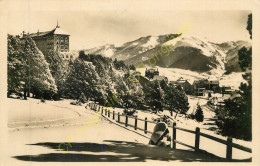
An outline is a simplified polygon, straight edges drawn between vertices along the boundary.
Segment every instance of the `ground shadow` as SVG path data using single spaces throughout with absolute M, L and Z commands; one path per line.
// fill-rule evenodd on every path
M 60 143 L 53 143 L 49 142 L 33 144 L 29 144 L 32 145 L 41 146 L 53 149 L 57 149 L 57 153 L 52 153 L 36 155 L 31 155 L 15 156 L 16 159 L 26 161 L 51 162 L 144 162 L 148 160 L 167 161 L 176 161 L 191 162 L 195 161 L 206 162 L 221 162 L 228 161 L 224 159 L 211 154 L 204 151 L 197 152 L 186 150 L 171 150 L 170 148 L 166 148 L 147 145 L 134 142 L 117 141 L 105 140 L 104 144 L 92 143 L 71 143 L 71 148 L 64 154 L 66 147 L 60 151 L 59 148 Z M 249 160 L 233 160 L 236 161 L 251 161 Z

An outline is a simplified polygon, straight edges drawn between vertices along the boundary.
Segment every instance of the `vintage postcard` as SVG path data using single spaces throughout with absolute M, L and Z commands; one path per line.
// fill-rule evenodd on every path
M 156 1 L 110 0 L 106 1 L 76 0 L 35 0 L 17 0 L 9 1 L 1 0 L 0 4 L 1 38 L 1 103 L 0 166 L 74 165 L 129 164 L 155 164 L 160 163 L 168 165 L 202 165 L 206 163 L 212 165 L 228 164 L 259 165 L 259 105 L 260 37 L 259 32 L 260 2 L 256 0 L 216 1 L 205 0 L 185 1 L 170 0 Z

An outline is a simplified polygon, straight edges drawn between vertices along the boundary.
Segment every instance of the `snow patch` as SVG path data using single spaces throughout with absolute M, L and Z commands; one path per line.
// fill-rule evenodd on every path
M 144 44 L 143 43 L 142 47 L 148 47 L 149 49 L 153 48 L 159 44 L 157 40 L 158 40 L 158 36 L 151 36 L 149 40 Z

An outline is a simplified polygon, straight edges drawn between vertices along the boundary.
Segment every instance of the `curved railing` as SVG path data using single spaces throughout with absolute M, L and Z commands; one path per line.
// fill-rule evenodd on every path
M 200 132 L 200 128 L 197 127 L 195 131 L 188 129 L 177 127 L 175 121 L 172 126 L 168 127 L 172 129 L 172 134 L 171 138 L 172 148 L 176 150 L 176 143 L 180 144 L 187 147 L 194 149 L 195 151 L 199 151 L 200 149 L 200 136 L 210 139 L 223 144 L 226 145 L 226 159 L 231 160 L 232 158 L 232 148 L 234 148 L 247 152 L 252 153 L 252 149 L 232 142 L 233 139 L 230 137 L 227 138 L 227 140 L 221 139 L 204 133 Z M 116 122 L 121 124 L 125 124 L 126 128 L 127 127 L 129 126 L 134 128 L 135 130 L 139 130 L 144 131 L 145 134 L 149 133 L 152 134 L 153 132 L 147 130 L 148 124 L 149 123 L 156 124 L 156 122 L 147 120 L 147 118 L 143 119 L 136 117 L 131 116 L 123 115 L 119 113 L 115 113 L 115 111 L 112 112 L 111 111 L 95 103 L 89 103 L 89 106 L 92 110 L 97 111 L 101 111 L 101 115 L 108 118 L 111 118 L 111 113 L 112 113 L 112 119 L 115 120 L 117 115 L 117 119 Z M 192 146 L 182 142 L 178 140 L 176 140 L 177 130 L 179 130 L 190 133 L 195 134 L 195 146 Z M 143 121 L 144 123 L 144 128 L 142 128 L 138 127 L 138 121 Z M 135 120 L 134 125 L 129 124 L 128 121 L 129 117 L 130 118 Z M 125 122 L 122 122 L 120 119 L 121 115 L 125 117 Z

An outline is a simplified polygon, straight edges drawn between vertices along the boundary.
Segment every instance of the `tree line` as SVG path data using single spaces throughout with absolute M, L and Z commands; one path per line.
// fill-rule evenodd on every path
M 128 66 L 122 61 L 113 60 L 99 55 L 89 54 L 85 54 L 84 51 L 80 51 L 77 59 L 64 59 L 61 53 L 50 51 L 47 55 L 43 55 L 36 45 L 34 41 L 29 37 L 21 39 L 17 36 L 8 35 L 8 97 L 15 94 L 26 99 L 29 97 L 58 100 L 62 98 L 74 99 L 83 103 L 89 100 L 100 103 L 102 106 L 109 100 L 109 96 L 116 94 L 121 95 L 120 100 L 115 101 L 114 107 L 142 109 L 149 109 L 156 112 L 161 111 L 165 109 L 169 109 L 171 113 L 174 111 L 179 114 L 185 114 L 189 108 L 187 96 L 181 87 L 176 87 L 164 81 L 160 82 L 150 82 L 146 88 L 139 82 L 130 81 L 130 71 L 136 68 L 132 65 Z M 144 92 L 144 88 L 149 89 Z

